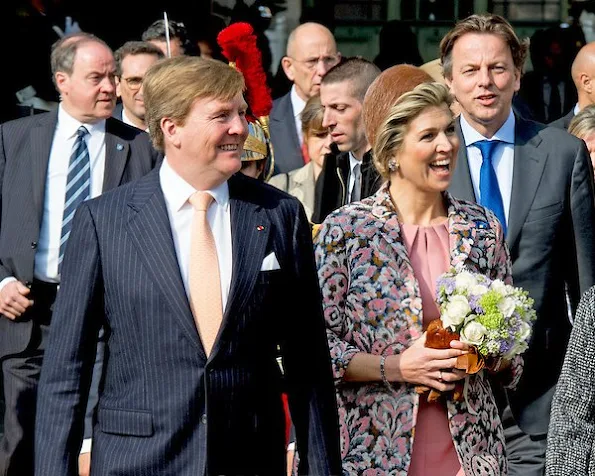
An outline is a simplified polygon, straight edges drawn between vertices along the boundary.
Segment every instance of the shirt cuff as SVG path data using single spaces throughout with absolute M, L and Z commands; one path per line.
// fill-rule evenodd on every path
M 10 276 L 5 278 L 1 281 L 0 282 L 0 292 L 8 283 L 13 282 L 18 280 L 14 277 Z
M 92 439 L 90 438 L 83 440 L 80 452 L 80 454 L 87 453 L 91 453 Z

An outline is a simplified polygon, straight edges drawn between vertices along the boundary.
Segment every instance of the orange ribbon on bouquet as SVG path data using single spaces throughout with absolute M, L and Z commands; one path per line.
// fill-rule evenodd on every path
M 441 319 L 437 319 L 430 322 L 427 329 L 425 347 L 437 349 L 450 349 L 450 342 L 453 340 L 460 340 L 460 335 L 443 327 Z M 475 348 L 471 347 L 469 353 L 457 357 L 455 368 L 459 370 L 463 370 L 468 374 L 475 374 L 484 368 L 485 364 L 484 358 L 478 354 Z M 443 393 L 438 390 L 419 385 L 415 387 L 416 393 L 423 394 L 429 392 L 427 399 L 428 402 L 434 402 L 440 398 Z M 464 381 L 457 381 L 453 393 L 453 399 L 461 402 L 464 398 Z

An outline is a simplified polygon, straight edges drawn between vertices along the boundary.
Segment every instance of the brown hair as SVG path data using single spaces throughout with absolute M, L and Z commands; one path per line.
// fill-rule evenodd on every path
M 192 106 L 196 99 L 211 98 L 227 102 L 242 92 L 245 85 L 242 73 L 220 61 L 189 56 L 162 59 L 149 68 L 143 82 L 143 92 L 146 111 L 146 118 L 153 144 L 157 150 L 164 152 L 164 139 L 160 124 L 161 120 L 167 117 L 180 124 L 184 124 Z
M 391 67 L 382 72 L 370 86 L 365 96 L 363 103 L 363 109 L 362 113 L 368 141 L 373 147 L 376 140 L 377 133 L 380 126 L 397 100 L 405 93 L 410 91 L 421 83 L 433 81 L 431 76 L 416 66 L 408 65 L 403 64 Z
M 320 97 L 317 95 L 309 98 L 300 116 L 301 120 L 301 128 L 304 136 L 320 133 L 326 130 L 322 125 L 324 113 L 324 109 L 321 104 Z
M 321 84 L 332 84 L 346 82 L 350 82 L 350 95 L 362 102 L 367 91 L 372 82 L 377 78 L 380 73 L 380 69 L 373 63 L 361 57 L 351 57 L 331 68 L 322 79 Z
M 466 34 L 471 33 L 496 35 L 502 38 L 510 48 L 511 53 L 515 67 L 521 72 L 523 68 L 527 54 L 528 48 L 528 39 L 521 40 L 519 39 L 510 23 L 501 16 L 488 14 L 478 15 L 476 14 L 458 22 L 443 38 L 440 44 L 440 55 L 444 76 L 447 78 L 452 78 L 452 51 L 457 40 Z
M 151 43 L 143 41 L 128 41 L 115 51 L 114 55 L 116 63 L 116 76 L 121 77 L 122 73 L 122 61 L 128 56 L 133 56 L 146 54 L 147 55 L 153 55 L 160 59 L 164 58 L 165 56 L 162 51 L 158 47 Z
M 402 145 L 410 123 L 427 108 L 432 107 L 450 106 L 452 99 L 448 89 L 444 84 L 436 82 L 418 84 L 412 91 L 404 93 L 391 108 L 388 115 L 379 128 L 376 142 L 373 147 L 373 156 L 374 164 L 380 175 L 385 179 L 389 178 L 390 172 L 388 164 Z

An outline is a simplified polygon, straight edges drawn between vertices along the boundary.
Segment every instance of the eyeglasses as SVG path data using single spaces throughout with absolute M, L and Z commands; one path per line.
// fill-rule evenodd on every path
M 129 78 L 121 78 L 121 80 L 125 81 L 127 85 L 130 89 L 134 91 L 139 90 L 143 83 L 143 78 L 141 77 L 131 77 Z
M 319 62 L 322 62 L 325 67 L 329 68 L 336 65 L 340 60 L 340 54 L 332 55 L 310 58 L 303 60 L 299 60 L 295 58 L 291 57 L 290 58 L 295 61 L 303 64 L 309 70 L 314 70 L 317 66 Z

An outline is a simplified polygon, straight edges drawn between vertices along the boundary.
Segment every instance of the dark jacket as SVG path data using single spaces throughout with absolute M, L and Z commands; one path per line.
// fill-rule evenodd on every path
M 316 194 L 314 212 L 312 218 L 313 223 L 322 223 L 328 214 L 349 202 L 348 193 L 348 184 L 350 169 L 349 152 L 334 154 L 329 154 L 325 159 L 323 169 L 318 179 L 316 186 Z M 373 163 L 371 151 L 368 151 L 363 157 L 361 169 L 362 175 L 362 184 L 361 197 L 362 199 L 372 195 L 381 187 L 382 180 Z

